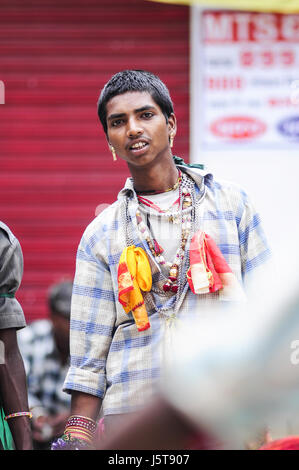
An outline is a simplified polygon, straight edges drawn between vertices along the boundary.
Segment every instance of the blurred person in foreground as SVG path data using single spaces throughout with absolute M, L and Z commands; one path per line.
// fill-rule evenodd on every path
M 145 71 L 128 70 L 116 73 L 103 88 L 98 103 L 98 114 L 114 160 L 119 156 L 127 163 L 131 175 L 120 192 L 117 201 L 98 215 L 85 231 L 78 249 L 72 304 L 70 339 L 71 363 L 64 385 L 65 391 L 72 394 L 71 415 L 63 436 L 55 447 L 67 448 L 72 442 L 75 447 L 87 448 L 93 438 L 100 409 L 103 410 L 105 434 L 113 433 L 133 413 L 147 404 L 157 390 L 164 345 L 171 340 L 171 330 L 176 321 L 197 311 L 200 316 L 211 304 L 220 306 L 244 299 L 244 288 L 249 277 L 264 266 L 270 255 L 259 217 L 245 192 L 235 184 L 215 181 L 210 173 L 203 172 L 200 165 L 188 165 L 172 153 L 177 127 L 173 106 L 167 87 L 156 75 Z
M 260 278 L 261 289 L 256 291 L 255 300 L 239 308 L 234 308 L 225 316 L 218 312 L 211 317 L 183 323 L 177 331 L 168 357 L 164 365 L 164 373 L 160 385 L 159 396 L 118 430 L 114 435 L 97 445 L 102 449 L 206 449 L 299 450 L 299 368 L 299 313 L 298 274 L 293 278 L 289 269 L 280 272 L 280 276 L 275 279 L 269 271 L 267 278 Z
M 70 401 L 69 396 L 62 392 L 62 387 L 69 364 L 69 336 L 72 281 L 64 280 L 51 286 L 48 293 L 48 306 L 50 314 L 49 318 L 34 321 L 24 330 L 19 333 L 18 338 L 19 345 L 24 361 L 28 384 L 28 397 L 30 409 L 33 415 L 32 420 L 33 439 L 35 449 L 48 449 L 52 439 L 62 433 L 69 415 Z
M 23 361 L 17 343 L 17 330 L 24 328 L 26 324 L 23 311 L 15 296 L 21 282 L 23 273 L 23 254 L 18 240 L 4 223 L 0 222 L 0 449 L 7 450 L 32 450 L 30 419 L 31 414 L 28 407 L 26 379 Z

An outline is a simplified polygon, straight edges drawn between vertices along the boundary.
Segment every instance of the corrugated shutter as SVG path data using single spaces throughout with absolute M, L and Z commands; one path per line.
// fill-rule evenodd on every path
M 96 207 L 100 204 L 113 202 L 129 171 L 124 162 L 113 163 L 96 114 L 96 102 L 101 86 L 117 71 L 128 68 L 148 69 L 159 75 L 168 85 L 174 101 L 179 123 L 178 135 L 175 142 L 175 153 L 188 160 L 189 108 L 189 7 L 165 5 L 139 0 L 19 0 L 0 0 L 0 80 L 4 81 L 6 104 L 0 106 L 1 125 L 0 130 L 1 186 L 0 219 L 9 225 L 21 242 L 24 254 L 25 268 L 22 285 L 18 297 L 23 306 L 28 321 L 47 316 L 46 295 L 48 286 L 64 277 L 73 277 L 75 268 L 75 256 L 78 244 L 85 227 L 93 219 Z

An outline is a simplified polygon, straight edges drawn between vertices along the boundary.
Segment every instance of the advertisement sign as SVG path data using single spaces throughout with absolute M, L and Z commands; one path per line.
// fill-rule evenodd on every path
M 292 15 L 210 10 L 198 11 L 199 19 L 197 57 L 194 62 L 199 69 L 197 83 L 193 83 L 193 89 L 198 85 L 196 104 L 193 103 L 193 121 L 196 115 L 196 106 L 198 106 L 197 122 L 192 125 L 198 127 L 201 149 L 214 150 L 234 147 L 267 149 L 288 148 L 299 148 L 299 15 Z

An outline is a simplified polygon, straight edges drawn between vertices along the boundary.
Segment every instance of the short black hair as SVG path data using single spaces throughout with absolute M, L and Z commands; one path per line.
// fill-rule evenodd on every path
M 148 92 L 156 103 L 160 108 L 165 117 L 167 122 L 170 115 L 174 112 L 173 105 L 168 89 L 165 84 L 161 81 L 159 77 L 150 72 L 142 70 L 125 70 L 117 73 L 108 81 L 102 90 L 98 102 L 98 115 L 104 130 L 107 136 L 107 115 L 106 106 L 107 102 L 115 96 L 129 92 Z

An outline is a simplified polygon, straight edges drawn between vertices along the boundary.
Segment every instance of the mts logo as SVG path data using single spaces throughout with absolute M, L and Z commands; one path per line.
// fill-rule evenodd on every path
M 5 104 L 5 87 L 4 82 L 0 80 L 0 104 Z

